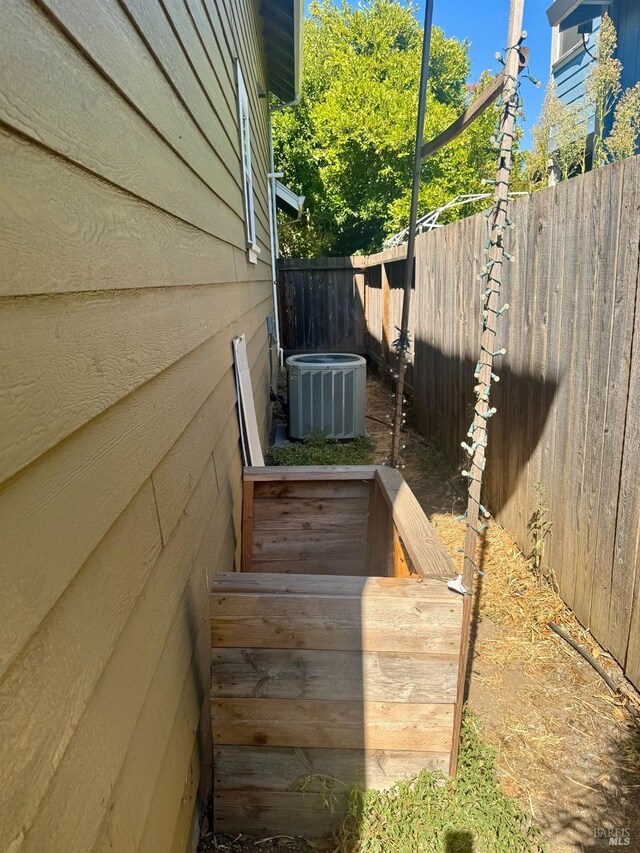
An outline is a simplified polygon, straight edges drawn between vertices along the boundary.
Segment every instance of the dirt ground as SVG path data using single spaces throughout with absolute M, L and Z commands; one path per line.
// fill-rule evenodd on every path
M 498 770 L 505 793 L 517 798 L 541 828 L 550 853 L 599 849 L 608 845 L 608 839 L 597 837 L 607 830 L 628 831 L 630 840 L 624 849 L 640 852 L 640 728 L 590 665 L 546 626 L 551 619 L 564 626 L 619 681 L 623 681 L 619 668 L 579 625 L 547 583 L 537 577 L 511 537 L 496 523 L 491 520 L 482 547 L 484 577 L 480 579 L 476 597 L 477 609 L 469 676 L 469 703 L 480 719 L 484 738 L 498 749 Z M 465 527 L 454 519 L 465 507 L 465 482 L 412 427 L 406 431 L 403 474 L 459 567 Z M 332 847 L 290 839 L 230 839 L 208 835 L 200 850 L 230 853 L 285 851 L 293 853 Z M 390 410 L 389 390 L 376 379 L 369 379 L 367 427 L 375 443 L 374 462 L 384 463 L 389 447 L 389 427 L 385 419 Z M 629 690 L 632 703 L 638 696 Z
M 591 666 L 546 626 L 551 619 L 564 626 L 618 680 L 623 680 L 619 668 L 580 626 L 545 582 L 537 579 L 514 541 L 497 523 L 491 521 L 481 550 L 485 575 L 479 582 L 478 609 L 467 701 L 480 718 L 484 737 L 499 750 L 498 767 L 504 790 L 521 801 L 542 830 L 551 853 L 597 849 L 605 845 L 594 835 L 598 829 L 629 829 L 631 840 L 628 850 L 640 851 L 640 730 Z M 403 474 L 459 567 L 462 563 L 464 525 L 454 520 L 466 507 L 465 481 L 447 465 L 414 429 L 406 430 Z M 388 452 L 389 428 L 383 421 L 389 409 L 389 391 L 374 379 L 368 386 L 368 428 L 376 442 L 376 462 L 383 462 Z

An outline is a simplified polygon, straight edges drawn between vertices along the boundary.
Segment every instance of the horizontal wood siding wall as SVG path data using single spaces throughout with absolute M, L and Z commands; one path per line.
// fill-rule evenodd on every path
M 636 157 L 511 202 L 508 242 L 515 261 L 505 267 L 504 298 L 511 308 L 498 325 L 498 346 L 508 350 L 497 362 L 500 381 L 491 392 L 498 414 L 491 422 L 485 502 L 527 554 L 533 543 L 527 523 L 538 506 L 537 483 L 543 486 L 553 530 L 544 550 L 544 563 L 557 579 L 562 597 L 624 668 L 628 677 L 640 687 L 640 454 L 640 296 L 639 273 L 640 158 Z M 431 440 L 439 442 L 454 463 L 463 462 L 461 446 L 471 420 L 475 366 L 480 346 L 479 280 L 488 232 L 487 218 L 481 213 L 418 237 L 416 244 L 416 279 L 409 327 L 414 345 L 411 377 L 418 428 Z M 365 338 L 370 357 L 381 364 L 388 356 L 388 339 L 399 319 L 399 303 L 394 299 L 393 272 L 404 249 L 358 259 L 365 272 Z
M 184 851 L 190 846 L 211 774 L 209 582 L 216 572 L 233 568 L 240 537 L 241 473 L 230 340 L 246 333 L 261 435 L 269 425 L 267 315 L 272 312 L 266 174 L 269 169 L 266 105 L 256 94 L 266 87 L 257 6 L 252 0 L 40 0 L 10 0 L 0 11 L 0 140 L 2 407 L 0 430 L 0 650 L 0 849 L 19 851 Z M 250 98 L 258 238 L 263 250 L 255 266 L 246 257 L 233 58 L 240 57 Z

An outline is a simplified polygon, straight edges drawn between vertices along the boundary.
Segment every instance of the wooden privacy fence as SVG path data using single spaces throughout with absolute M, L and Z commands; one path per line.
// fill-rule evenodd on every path
M 616 658 L 635 685 L 640 687 L 640 302 L 639 298 L 640 204 L 640 158 L 636 157 L 511 202 L 509 217 L 514 221 L 505 241 L 514 258 L 505 271 L 504 297 L 511 307 L 499 326 L 499 343 L 508 353 L 496 363 L 500 381 L 491 394 L 499 415 L 492 420 L 485 494 L 487 505 L 527 554 L 533 545 L 532 515 L 546 506 L 553 528 L 544 546 L 543 565 L 554 574 L 563 598 L 579 619 Z M 416 246 L 416 277 L 410 324 L 414 349 L 409 381 L 413 391 L 418 429 L 431 440 L 438 441 L 453 461 L 462 461 L 460 445 L 471 422 L 475 362 L 479 348 L 481 283 L 478 279 L 488 233 L 488 220 L 481 213 L 419 237 Z M 343 278 L 336 287 L 353 293 L 352 314 L 363 313 L 362 338 L 352 338 L 379 364 L 389 358 L 389 343 L 400 320 L 402 247 L 371 257 L 332 260 Z M 308 344 L 294 334 L 303 321 L 317 328 L 331 323 L 320 311 L 310 320 L 293 320 L 288 314 L 322 304 L 318 296 L 302 305 L 289 295 L 294 288 L 290 271 L 301 273 L 300 261 L 286 261 L 280 273 L 281 310 L 294 337 L 285 337 L 284 347 L 303 348 Z M 314 268 L 315 282 L 322 281 L 324 259 L 305 262 Z M 295 288 L 316 286 L 310 277 L 296 280 Z M 344 321 L 348 327 L 361 328 L 355 321 Z

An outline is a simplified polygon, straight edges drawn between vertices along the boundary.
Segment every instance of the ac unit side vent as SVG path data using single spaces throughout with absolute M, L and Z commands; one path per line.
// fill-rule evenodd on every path
M 289 357 L 287 361 L 289 396 L 289 437 L 301 439 L 316 431 L 321 432 L 334 439 L 347 439 L 365 435 L 366 369 L 366 362 L 361 356 L 342 354 L 315 354 Z

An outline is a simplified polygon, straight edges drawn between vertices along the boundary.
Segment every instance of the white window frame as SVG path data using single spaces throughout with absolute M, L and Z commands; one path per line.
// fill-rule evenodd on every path
M 257 242 L 252 168 L 251 159 L 251 133 L 249 100 L 239 60 L 236 59 L 237 102 L 238 110 L 240 152 L 241 168 L 242 172 L 246 243 L 250 262 L 256 263 L 260 248 Z
M 560 52 L 561 41 L 560 22 L 552 26 L 551 53 L 551 70 L 555 71 L 567 61 L 579 53 L 584 50 L 584 40 L 582 39 L 573 46 L 563 53 Z M 585 0 L 587 5 L 597 5 L 594 0 Z M 600 21 L 601 14 L 594 15 L 593 21 Z M 603 6 L 608 5 L 608 0 L 601 0 L 600 5 Z M 589 42 L 589 37 L 587 37 L 587 45 Z

